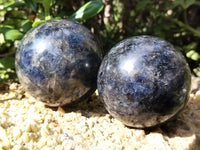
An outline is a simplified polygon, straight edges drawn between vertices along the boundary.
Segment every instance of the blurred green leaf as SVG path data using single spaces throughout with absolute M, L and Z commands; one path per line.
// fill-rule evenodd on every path
M 35 1 L 31 0 L 24 0 L 27 5 L 35 12 L 37 11 L 37 3 Z
M 70 16 L 70 19 L 81 21 L 82 20 L 86 20 L 96 15 L 97 14 L 103 9 L 104 5 L 102 1 L 100 0 L 93 0 L 95 1 L 90 1 L 85 4 L 81 7 L 74 13 Z
M 16 81 L 17 81 L 17 77 L 15 71 L 12 69 L 5 69 L 1 70 L 0 68 L 0 82 L 5 81 L 9 81 L 7 80 L 14 79 Z
M 196 76 L 200 77 L 200 68 L 198 67 L 199 68 L 194 68 L 193 71 L 194 72 Z
M 196 1 L 195 0 L 194 5 L 196 5 L 200 6 L 200 1 Z
M 2 33 L 8 30 L 13 29 L 13 26 L 7 25 L 0 25 L 0 33 Z
M 25 11 L 21 10 L 13 10 L 8 13 L 8 17 L 15 20 L 18 19 L 27 19 L 27 15 L 26 17 L 27 13 Z
M 196 0 L 176 0 L 172 2 L 172 4 L 174 8 L 179 5 L 183 8 L 186 9 L 192 5 L 196 3 Z M 197 2 L 197 4 L 198 4 L 198 3 Z
M 183 48 L 186 52 L 190 52 L 188 51 L 192 50 L 196 49 L 197 45 L 197 43 L 193 42 L 191 42 L 191 43 L 183 47 Z
M 15 58 L 13 57 L 7 57 L 0 59 L 0 69 L 6 69 L 11 68 L 15 68 Z
M 191 59 L 195 61 L 199 60 L 200 59 L 200 55 L 195 51 L 194 50 L 190 50 L 190 51 L 186 53 L 186 56 Z
M 180 6 L 184 8 L 184 4 L 185 5 L 183 0 L 176 0 L 172 2 L 172 8 L 174 8 L 178 6 Z
M 5 11 L 12 10 L 15 8 L 22 7 L 20 6 L 25 6 L 25 3 L 21 2 L 15 2 L 13 3 L 12 3 L 4 7 L 5 8 L 1 9 Z
M 19 30 L 13 29 L 9 29 L 11 30 L 7 30 L 4 34 L 5 39 L 7 40 L 11 40 L 12 41 L 21 39 L 23 36 L 23 32 L 22 34 Z
M 41 21 L 37 21 L 32 24 L 32 27 L 34 27 L 43 22 L 45 22 L 45 20 L 39 20 Z
M 149 0 L 141 0 L 140 2 L 139 0 L 136 6 L 136 9 L 137 11 L 142 9 L 146 8 L 147 5 L 153 3 L 153 1 Z
M 9 76 L 10 75 L 8 75 L 6 70 L 0 70 L 0 82 L 8 80 Z
M 54 0 L 34 0 L 35 2 L 40 3 L 43 5 L 44 9 L 44 14 L 45 20 L 50 20 L 51 19 L 50 10 L 51 5 Z
M 23 32 L 26 32 L 32 28 L 32 22 L 28 20 L 26 20 L 22 23 L 21 27 L 22 25 Z
M 188 8 L 195 3 L 196 0 L 185 0 L 185 5 L 182 7 L 186 9 Z
M 1 32 L 0 34 L 0 47 L 4 42 L 5 44 L 4 36 Z
M 44 3 L 45 0 L 33 0 L 37 3 Z

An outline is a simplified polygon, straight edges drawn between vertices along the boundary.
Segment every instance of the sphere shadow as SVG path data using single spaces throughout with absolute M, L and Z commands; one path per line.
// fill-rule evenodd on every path
M 188 150 L 200 150 L 200 106 L 199 102 L 192 98 L 191 97 L 187 105 L 184 110 L 177 115 L 175 117 L 160 125 L 155 127 L 144 129 L 146 135 L 150 134 L 151 133 L 157 133 L 162 134 L 165 139 L 180 138 L 189 138 L 193 139 L 192 143 L 188 146 Z
M 104 104 L 100 101 L 99 96 L 94 93 L 92 96 L 87 99 L 84 100 L 78 103 L 75 103 L 71 105 L 68 105 L 62 106 L 62 108 L 66 113 L 73 112 L 71 111 L 77 112 L 77 111 L 81 112 L 82 115 L 88 118 L 90 117 L 99 116 L 106 116 L 104 115 L 108 114 L 107 110 L 105 109 Z

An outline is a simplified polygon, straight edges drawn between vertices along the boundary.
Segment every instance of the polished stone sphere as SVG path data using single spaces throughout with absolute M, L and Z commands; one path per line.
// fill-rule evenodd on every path
M 25 35 L 17 52 L 16 53 L 16 60 L 15 64 L 16 68 L 16 72 L 20 82 L 25 88 L 28 93 L 37 99 L 42 101 L 46 103 L 46 105 L 55 106 L 55 107 L 73 103 L 84 99 L 91 95 L 95 91 L 96 87 L 96 83 L 98 70 L 101 62 L 101 58 L 100 49 L 97 41 L 92 33 L 86 28 L 82 25 L 78 23 L 72 21 L 66 20 L 53 20 L 42 23 L 38 25 L 32 29 Z
M 128 126 L 138 128 L 146 128 L 155 126 L 163 123 L 174 116 L 184 108 L 188 100 L 191 82 L 191 75 L 189 67 L 183 55 L 169 43 L 159 38 L 148 36 L 136 36 L 122 41 L 112 48 L 104 58 L 101 64 L 98 74 L 98 91 L 101 99 L 104 103 L 106 108 L 110 114 L 118 119 Z

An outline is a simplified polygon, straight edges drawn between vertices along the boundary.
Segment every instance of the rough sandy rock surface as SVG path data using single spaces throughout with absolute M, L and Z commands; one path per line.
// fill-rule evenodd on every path
M 200 85 L 199 79 L 195 78 L 193 81 L 192 92 L 187 107 L 177 117 L 163 125 L 152 129 L 144 130 L 135 129 L 126 127 L 119 121 L 109 115 L 99 100 L 98 96 L 95 94 L 89 99 L 75 106 L 67 107 L 51 108 L 47 107 L 41 102 L 36 100 L 24 92 L 23 88 L 19 84 L 13 83 L 8 85 L 0 84 L 0 150 L 10 150 L 8 149 L 17 150 L 200 150 L 200 93 L 199 89 Z

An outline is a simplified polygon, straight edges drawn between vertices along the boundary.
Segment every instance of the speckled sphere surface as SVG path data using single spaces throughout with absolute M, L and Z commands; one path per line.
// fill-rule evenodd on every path
M 98 74 L 98 89 L 101 100 L 104 102 L 106 108 L 110 114 L 118 119 L 128 126 L 138 128 L 144 128 L 156 126 L 166 121 L 174 116 L 183 109 L 187 102 L 190 90 L 191 79 L 191 75 L 189 67 L 185 59 L 180 52 L 175 49 L 171 44 L 159 38 L 148 36 L 136 36 L 123 41 L 114 46 L 104 58 L 101 64 Z
M 96 88 L 96 83 L 98 70 L 101 62 L 99 45 L 94 36 L 88 29 L 78 23 L 72 21 L 66 20 L 52 20 L 40 24 L 34 28 L 29 31 L 24 37 L 18 50 L 16 54 L 16 63 L 15 61 L 16 70 L 20 83 L 25 87 L 26 91 L 36 98 L 44 102 L 50 106 L 60 106 L 81 100 L 86 98 L 92 94 Z

